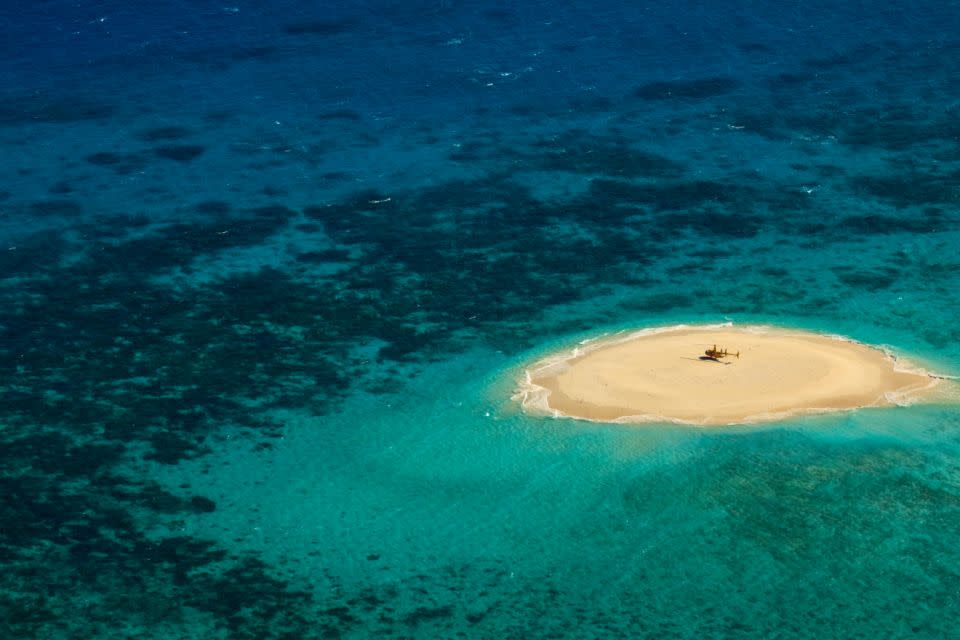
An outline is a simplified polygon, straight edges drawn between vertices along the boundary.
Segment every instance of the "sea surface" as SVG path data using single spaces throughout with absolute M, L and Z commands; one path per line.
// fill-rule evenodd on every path
M 614 331 L 687 323 L 765 323 L 839 334 L 892 349 L 942 374 L 960 374 L 960 5 L 944 1 L 517 2 L 426 0 L 78 2 L 2 2 L 0 50 L 0 637 L 44 639 L 585 638 L 956 638 L 960 627 L 960 409 L 945 402 L 725 428 L 608 425 L 526 416 L 511 398 L 528 362 Z

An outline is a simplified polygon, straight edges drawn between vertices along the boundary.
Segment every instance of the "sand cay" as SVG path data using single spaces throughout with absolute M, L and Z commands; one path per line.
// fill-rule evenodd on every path
M 574 351 L 543 360 L 529 369 L 518 397 L 527 411 L 606 422 L 671 421 L 702 425 L 720 425 L 781 419 L 796 414 L 907 404 L 929 393 L 939 382 L 938 377 L 920 369 L 911 368 L 879 348 L 833 336 L 768 327 L 717 325 L 709 326 L 683 326 L 642 331 L 581 346 Z M 730 352 L 731 356 L 708 360 L 704 353 L 715 345 Z

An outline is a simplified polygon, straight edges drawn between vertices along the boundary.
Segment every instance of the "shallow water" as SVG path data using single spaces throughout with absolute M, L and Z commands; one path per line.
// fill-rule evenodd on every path
M 960 622 L 960 415 L 953 406 L 919 405 L 716 430 L 590 424 L 525 416 L 510 398 L 526 364 L 576 341 L 625 329 L 689 322 L 770 323 L 845 335 L 903 353 L 941 373 L 960 374 L 957 82 L 958 13 L 932 1 L 901 10 L 879 3 L 750 5 L 667 3 L 648 8 L 599 3 L 335 3 L 173 2 L 142 9 L 115 2 L 73 4 L 56 1 L 0 9 L 7 36 L 0 43 L 0 333 L 0 506 L 0 635 L 13 638 L 712 637 L 763 638 L 950 637 Z

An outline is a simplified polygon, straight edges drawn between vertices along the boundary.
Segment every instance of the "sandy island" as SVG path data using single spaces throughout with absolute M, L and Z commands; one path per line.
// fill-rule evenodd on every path
M 526 411 L 606 422 L 670 421 L 702 425 L 722 425 L 780 419 L 797 414 L 907 404 L 924 395 L 939 383 L 938 377 L 920 369 L 908 367 L 883 350 L 840 337 L 768 327 L 720 325 L 716 326 L 684 326 L 647 330 L 583 345 L 568 353 L 543 360 L 527 370 L 526 380 L 518 395 Z M 712 360 L 702 356 L 712 346 L 741 354 Z

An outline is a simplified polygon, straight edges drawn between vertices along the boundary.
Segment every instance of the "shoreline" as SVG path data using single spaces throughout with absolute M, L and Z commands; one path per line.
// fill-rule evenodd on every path
M 899 357 L 887 348 L 866 344 L 845 336 L 769 326 L 724 324 L 676 325 L 643 329 L 580 341 L 573 349 L 542 358 L 526 368 L 514 397 L 528 414 L 619 424 L 669 423 L 699 426 L 722 426 L 771 422 L 793 417 L 887 406 L 902 406 L 917 403 L 949 376 L 940 376 Z M 711 360 L 699 354 L 714 341 L 729 342 L 731 356 Z M 737 345 L 746 346 L 741 358 L 732 357 Z

